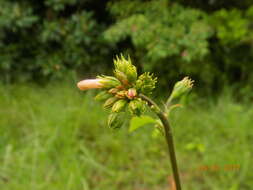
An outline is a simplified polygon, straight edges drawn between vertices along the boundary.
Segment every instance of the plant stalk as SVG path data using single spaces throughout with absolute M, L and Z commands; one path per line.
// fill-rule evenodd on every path
M 177 163 L 174 145 L 173 137 L 171 127 L 168 120 L 167 116 L 166 116 L 167 114 L 161 110 L 159 106 L 152 100 L 148 97 L 142 94 L 140 94 L 139 97 L 148 103 L 148 104 L 155 112 L 163 124 L 165 132 L 165 137 L 168 147 L 171 164 L 173 173 L 174 180 L 176 185 L 176 190 L 181 190 L 181 185 L 180 180 Z

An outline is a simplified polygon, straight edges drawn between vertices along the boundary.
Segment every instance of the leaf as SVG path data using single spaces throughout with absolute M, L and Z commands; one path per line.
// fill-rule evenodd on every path
M 185 149 L 188 150 L 192 150 L 196 148 L 196 144 L 194 143 L 188 143 L 187 145 L 186 143 Z
M 158 128 L 154 128 L 152 132 L 152 136 L 151 134 L 152 138 L 157 139 L 161 133 Z
M 203 153 L 207 150 L 206 149 L 205 145 L 201 143 L 192 142 L 187 144 L 186 143 L 185 149 L 187 150 L 194 151 L 198 151 L 199 153 Z
M 141 127 L 147 124 L 154 123 L 156 123 L 156 120 L 149 116 L 142 116 L 140 117 L 133 117 L 130 122 L 129 132 L 132 132 Z
M 176 108 L 179 108 L 184 107 L 180 104 L 173 104 L 175 105 L 171 105 L 168 109 L 168 114 L 169 116 L 172 111 L 173 110 Z

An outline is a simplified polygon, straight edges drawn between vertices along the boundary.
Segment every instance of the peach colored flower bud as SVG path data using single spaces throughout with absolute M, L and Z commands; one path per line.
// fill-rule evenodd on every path
M 132 98 L 136 97 L 137 94 L 136 89 L 132 88 L 130 89 L 129 89 L 127 93 L 127 97 L 130 99 L 134 99 Z
M 101 83 L 101 79 L 85 79 L 87 80 L 83 80 L 77 83 L 77 87 L 81 90 L 85 90 L 97 88 L 102 88 L 103 86 Z

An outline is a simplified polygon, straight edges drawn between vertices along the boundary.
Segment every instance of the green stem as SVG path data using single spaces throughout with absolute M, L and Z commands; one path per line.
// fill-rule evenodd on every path
M 171 96 L 167 99 L 166 104 L 167 109 L 168 108 L 171 102 L 172 98 L 172 96 Z
M 181 190 L 181 187 L 179 174 L 178 170 L 176 157 L 173 138 L 172 132 L 167 116 L 167 114 L 163 112 L 157 104 L 152 100 L 148 97 L 142 94 L 140 94 L 139 97 L 148 103 L 151 108 L 155 110 L 155 112 L 163 124 L 165 132 L 166 141 L 168 146 L 170 159 L 171 162 L 174 179 L 176 186 L 176 190 Z

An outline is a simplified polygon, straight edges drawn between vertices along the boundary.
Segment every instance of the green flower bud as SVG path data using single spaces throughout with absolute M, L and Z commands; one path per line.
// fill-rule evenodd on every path
M 116 59 L 113 60 L 114 62 L 115 69 L 124 73 L 125 73 L 127 69 L 127 65 L 129 64 L 125 59 L 122 54 L 120 57 L 116 56 Z
M 136 82 L 137 78 L 137 71 L 135 66 L 131 65 L 131 67 L 129 66 L 128 70 L 126 72 L 127 77 L 129 82 L 132 84 L 134 84 Z
M 114 88 L 120 86 L 121 84 L 119 80 L 117 78 L 109 76 L 106 76 L 102 75 L 104 76 L 99 76 L 96 78 L 101 79 L 99 81 L 103 87 L 104 88 Z
M 126 100 L 122 99 L 120 100 L 117 101 L 117 103 L 116 101 L 112 107 L 112 112 L 118 112 L 122 111 L 125 106 L 127 102 Z
M 146 102 L 145 102 L 140 99 L 134 99 L 136 100 L 132 100 L 129 104 L 129 110 L 132 115 L 135 115 L 140 116 L 144 111 L 145 113 L 146 107 Z
M 116 94 L 119 90 L 118 88 L 113 88 L 109 90 L 108 93 L 112 94 Z
M 188 77 L 184 77 L 181 81 L 179 81 L 175 84 L 172 92 L 169 99 L 171 102 L 171 100 L 179 97 L 188 92 L 192 89 L 194 81 L 192 80 Z
M 103 106 L 105 108 L 109 108 L 113 106 L 113 104 L 119 99 L 116 97 L 112 97 L 108 99 L 107 99 Z
M 117 98 L 121 98 L 121 99 L 126 97 L 127 91 L 126 90 L 122 90 L 122 91 L 117 92 L 116 96 Z
M 103 91 L 99 93 L 95 96 L 95 98 L 94 99 L 98 101 L 103 101 L 111 97 L 112 95 L 107 92 L 107 91 Z
M 128 86 L 129 84 L 127 76 L 122 72 L 116 69 L 114 72 L 115 77 L 118 79 L 119 79 L 119 80 L 124 86 Z
M 121 55 L 120 58 L 118 57 L 114 60 L 115 70 L 115 75 L 120 81 L 122 78 L 121 74 L 117 73 L 120 72 L 122 72 L 126 77 L 127 78 L 127 82 L 131 84 L 135 83 L 135 82 L 137 79 L 137 71 L 135 66 L 133 65 L 132 64 L 130 57 L 127 58 L 129 59 L 125 59 L 123 55 Z M 118 78 L 119 77 L 121 78 Z
M 148 71 L 147 73 L 145 73 L 139 76 L 138 80 L 136 82 L 135 88 L 140 92 L 146 95 L 147 95 L 151 94 L 153 90 L 155 87 L 157 80 L 157 78 L 152 75 L 154 74 L 150 74 Z
M 123 117 L 122 119 L 120 113 L 112 113 L 108 116 L 108 120 L 107 123 L 109 128 L 115 129 L 120 128 L 123 124 Z

